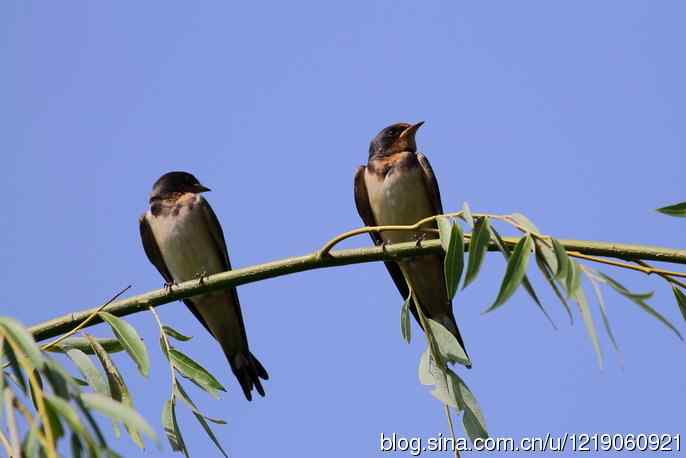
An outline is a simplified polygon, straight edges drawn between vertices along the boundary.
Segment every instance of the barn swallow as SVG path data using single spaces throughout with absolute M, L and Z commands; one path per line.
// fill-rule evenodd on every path
M 140 217 L 140 233 L 146 255 L 169 285 L 232 269 L 221 225 L 209 204 L 202 194 L 211 190 L 203 186 L 191 173 L 175 171 L 164 174 L 155 182 L 149 200 L 149 210 Z M 268 380 L 268 374 L 256 357 L 250 352 L 236 288 L 189 297 L 183 301 L 193 314 L 219 343 L 247 399 L 251 400 L 253 386 L 261 396 L 266 395 L 259 379 Z
M 360 166 L 355 174 L 354 191 L 357 210 L 365 225 L 369 226 L 388 225 L 411 225 L 426 217 L 443 213 L 438 183 L 428 160 L 423 154 L 417 152 L 415 136 L 423 121 L 415 124 L 397 123 L 384 128 L 371 141 L 367 165 Z M 385 265 L 403 298 L 409 295 L 407 284 L 411 285 L 425 315 L 441 324 L 453 334 L 464 350 L 464 343 L 457 326 L 445 282 L 443 258 L 438 253 L 399 261 L 386 261 Z M 416 233 L 408 231 L 370 233 L 374 244 L 379 245 L 416 240 Z M 413 300 L 410 306 L 414 317 L 421 324 L 417 314 L 416 305 Z M 428 234 L 427 238 L 436 238 L 438 235 Z M 425 226 L 436 228 L 436 222 Z

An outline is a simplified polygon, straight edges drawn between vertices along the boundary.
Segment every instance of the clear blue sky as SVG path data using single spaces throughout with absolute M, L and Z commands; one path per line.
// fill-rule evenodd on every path
M 0 224 L 1 310 L 30 325 L 73 310 L 94 306 L 130 282 L 134 294 L 160 287 L 163 281 L 143 256 L 136 219 L 145 209 L 151 184 L 162 172 L 188 169 L 214 191 L 207 196 L 223 224 L 235 267 L 311 252 L 336 233 L 361 225 L 353 204 L 352 180 L 355 167 L 366 160 L 369 139 L 391 122 L 426 120 L 417 141 L 436 169 L 446 210 L 457 210 L 466 199 L 475 211 L 526 213 L 544 231 L 562 238 L 592 239 L 684 247 L 684 220 L 658 215 L 653 208 L 685 199 L 686 101 L 684 51 L 686 6 L 678 1 L 528 2 L 206 2 L 202 6 L 164 2 L 111 2 L 107 3 L 6 1 L 0 7 L 0 100 L 3 212 Z M 246 403 L 218 347 L 179 302 L 159 308 L 164 320 L 196 337 L 183 347 L 218 375 L 230 391 L 218 402 L 190 387 L 205 412 L 228 420 L 216 433 L 234 456 L 370 456 L 378 454 L 380 432 L 427 438 L 447 431 L 442 408 L 417 381 L 417 362 L 424 345 L 417 337 L 409 347 L 402 342 L 398 325 L 401 300 L 381 264 L 373 263 L 299 274 L 239 287 L 251 345 L 270 373 L 266 398 Z M 521 290 L 497 313 L 479 315 L 494 298 L 504 267 L 501 255 L 490 255 L 478 281 L 456 297 L 454 306 L 475 368 L 463 374 L 482 404 L 491 435 L 516 437 L 568 432 L 684 433 L 684 344 L 632 304 L 607 291 L 607 306 L 624 357 L 623 369 L 605 334 L 600 335 L 608 366 L 601 373 L 580 320 L 570 328 L 563 310 L 535 273 L 532 277 L 560 329 L 554 332 Z M 143 313 L 130 319 L 150 344 L 154 365 L 149 380 L 141 379 L 125 356 L 116 359 L 127 374 L 138 408 L 156 425 L 168 388 L 168 369 L 159 353 L 153 317 Z M 657 289 L 653 305 L 685 330 L 670 290 L 659 281 L 631 274 L 617 276 L 637 290 Z M 185 410 L 179 416 L 193 457 L 218 456 L 194 419 Z M 142 455 L 125 437 L 116 446 L 126 456 Z M 150 446 L 146 456 L 171 456 L 166 441 L 161 452 Z M 364 236 L 347 246 L 369 244 Z

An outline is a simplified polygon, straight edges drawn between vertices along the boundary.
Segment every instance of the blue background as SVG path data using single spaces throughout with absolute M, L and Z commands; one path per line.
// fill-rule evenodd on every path
M 0 308 L 28 324 L 96 305 L 130 282 L 136 294 L 160 287 L 163 281 L 142 254 L 136 218 L 145 210 L 151 183 L 166 170 L 189 170 L 214 191 L 207 196 L 223 224 L 235 267 L 311 252 L 335 234 L 361 225 L 353 204 L 352 177 L 356 166 L 366 161 L 368 142 L 379 129 L 393 122 L 427 120 L 417 139 L 436 171 L 446 210 L 457 210 L 467 200 L 475 211 L 526 213 L 543 231 L 561 237 L 683 247 L 685 221 L 657 214 L 653 208 L 683 200 L 686 109 L 683 1 L 369 2 L 208 2 L 198 5 L 163 2 L 111 2 L 107 3 L 6 1 L 0 7 L 0 107 L 3 213 L 0 219 Z M 192 395 L 208 414 L 225 418 L 229 425 L 214 429 L 233 456 L 368 456 L 378 454 L 380 433 L 428 438 L 447 431 L 443 410 L 416 378 L 417 362 L 424 347 L 415 325 L 412 345 L 402 343 L 399 328 L 400 298 L 381 264 L 372 263 L 298 274 L 239 287 L 251 346 L 271 374 L 266 398 L 246 403 L 219 349 L 179 302 L 159 308 L 163 320 L 196 337 L 182 348 L 217 374 L 230 390 L 219 402 L 189 386 Z M 607 369 L 600 371 L 578 314 L 574 327 L 538 274 L 531 275 L 560 329 L 555 332 L 521 290 L 497 313 L 479 315 L 493 300 L 505 266 L 500 255 L 491 254 L 478 281 L 456 297 L 454 307 L 475 368 L 463 375 L 481 402 L 492 435 L 521 437 L 567 432 L 684 433 L 684 344 L 633 304 L 608 291 L 606 303 L 624 357 L 617 356 L 600 328 Z M 156 325 L 148 313 L 130 318 L 148 342 L 153 358 L 152 376 L 143 380 L 125 356 L 117 357 L 140 409 L 162 435 L 158 417 L 169 388 L 168 369 L 158 349 Z M 657 279 L 621 273 L 616 276 L 637 290 L 657 290 L 653 305 L 684 329 L 670 289 Z M 193 417 L 183 408 L 180 419 L 192 456 L 218 456 Z M 142 455 L 126 437 L 115 443 L 124 456 Z M 166 440 L 161 451 L 149 445 L 146 456 L 171 456 Z M 369 245 L 363 236 L 345 246 Z M 107 335 L 102 325 L 92 332 Z

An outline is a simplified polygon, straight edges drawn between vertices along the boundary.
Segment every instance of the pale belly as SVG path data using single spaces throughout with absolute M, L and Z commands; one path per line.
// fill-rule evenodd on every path
M 206 226 L 200 205 L 195 205 L 190 209 L 186 206 L 182 207 L 177 216 L 170 215 L 154 217 L 148 213 L 147 218 L 168 269 L 175 282 L 181 282 L 195 278 L 202 273 L 207 275 L 224 271 L 224 266 L 216 245 Z
M 410 225 L 433 214 L 433 207 L 430 203 L 423 179 L 422 169 L 418 167 L 410 170 L 403 170 L 401 174 L 393 170 L 383 178 L 365 171 L 365 182 L 367 189 L 371 208 L 378 225 Z M 409 241 L 416 239 L 417 232 L 396 231 L 392 232 L 381 232 L 382 239 L 390 243 L 395 243 Z

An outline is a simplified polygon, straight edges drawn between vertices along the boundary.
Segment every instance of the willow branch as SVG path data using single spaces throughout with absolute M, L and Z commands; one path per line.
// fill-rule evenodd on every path
M 434 253 L 443 253 L 439 240 L 422 241 L 420 246 L 415 242 L 400 243 L 385 246 L 329 251 L 325 256 L 321 256 L 321 250 L 307 255 L 287 258 L 215 274 L 201 279 L 190 280 L 176 285 L 169 289 L 163 288 L 128 298 L 113 302 L 106 307 L 108 312 L 120 317 L 144 311 L 149 307 L 155 307 L 199 294 L 309 270 L 369 262 L 396 260 Z M 686 250 L 680 250 L 658 247 L 578 240 L 558 240 L 567 250 L 589 256 L 597 256 L 614 258 L 632 262 L 639 261 L 656 261 L 682 264 L 686 264 Z M 92 315 L 94 317 L 83 328 L 102 322 L 96 314 L 97 307 L 68 314 L 36 325 L 29 329 L 37 341 L 55 337 L 69 331 Z M 504 237 L 503 240 L 509 245 L 516 244 L 520 237 Z M 492 244 L 488 249 L 495 252 L 498 248 Z M 650 269 L 655 273 L 664 272 L 659 269 Z

